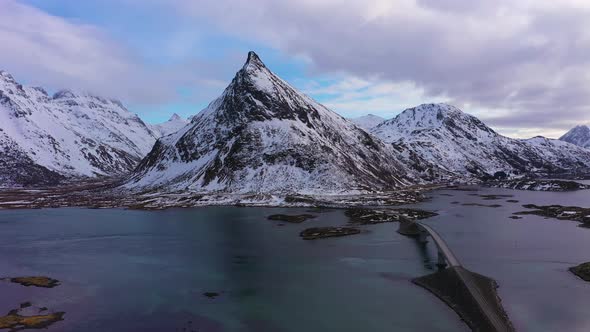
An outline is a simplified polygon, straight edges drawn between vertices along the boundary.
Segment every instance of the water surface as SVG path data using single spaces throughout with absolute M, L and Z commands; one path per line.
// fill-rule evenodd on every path
M 7 311 L 26 301 L 66 313 L 65 320 L 50 327 L 49 331 L 183 331 L 323 331 L 468 331 L 455 313 L 428 292 L 412 284 L 410 279 L 433 272 L 425 257 L 435 257 L 432 248 L 424 254 L 414 240 L 398 235 L 396 223 L 362 227 L 366 232 L 351 237 L 304 241 L 297 234 L 307 227 L 344 224 L 348 221 L 340 209 L 318 214 L 318 218 L 301 223 L 281 226 L 265 217 L 275 213 L 305 213 L 306 209 L 209 207 L 158 211 L 55 209 L 0 211 L 0 276 L 47 275 L 62 280 L 62 285 L 52 289 L 29 288 L 0 282 L 0 311 Z M 568 267 L 590 260 L 590 230 L 577 227 L 577 223 L 532 216 L 519 220 L 508 219 L 512 212 L 522 210 L 521 204 L 564 204 L 590 207 L 588 192 L 546 193 L 481 188 L 479 192 L 439 191 L 432 194 L 432 199 L 415 207 L 437 211 L 440 215 L 426 221 L 441 233 L 466 268 L 496 279 L 505 308 L 519 331 L 590 331 L 590 321 L 585 304 L 590 295 L 590 286 L 568 272 Z M 515 194 L 512 198 L 488 201 L 474 194 Z M 500 204 L 499 208 L 464 206 L 452 202 Z M 217 292 L 221 295 L 214 299 L 203 296 L 203 292 Z M 507 203 L 506 199 L 517 199 L 520 203 Z

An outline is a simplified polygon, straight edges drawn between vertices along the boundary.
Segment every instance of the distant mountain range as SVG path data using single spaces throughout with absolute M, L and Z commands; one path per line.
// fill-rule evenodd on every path
M 64 90 L 50 96 L 41 88 L 23 86 L 15 81 L 11 75 L 3 71 L 0 74 L 0 148 L 3 152 L 0 163 L 18 165 L 18 167 L 3 168 L 0 172 L 2 185 L 19 184 L 50 184 L 64 176 L 100 176 L 121 174 L 131 171 L 152 147 L 157 136 L 138 116 L 127 111 L 120 102 L 86 94 L 79 94 L 68 90 Z M 39 177 L 34 174 L 42 169 L 46 176 Z
M 400 152 L 411 151 L 420 157 L 459 177 L 469 177 L 479 179 L 489 179 L 501 176 L 521 176 L 526 175 L 566 173 L 573 170 L 590 166 L 590 151 L 558 140 L 539 137 L 528 139 L 514 139 L 503 136 L 497 133 L 475 117 L 464 113 L 455 107 L 445 104 L 425 104 L 404 111 L 399 115 L 372 128 L 370 132 L 384 141 L 393 144 Z
M 385 119 L 385 118 L 371 114 L 369 114 L 364 116 L 353 118 L 348 119 L 357 125 L 357 126 L 366 130 L 369 130 L 376 126 L 386 120 Z
M 411 185 L 454 180 L 459 181 L 567 173 L 590 168 L 590 134 L 590 128 L 583 126 L 574 128 L 559 140 L 538 137 L 530 139 L 513 139 L 500 135 L 476 118 L 446 104 L 425 104 L 404 111 L 389 121 L 373 115 L 347 120 L 295 89 L 268 69 L 254 52 L 250 52 L 246 62 L 220 97 L 199 113 L 186 120 L 175 114 L 167 122 L 157 125 L 148 125 L 116 100 L 65 90 L 50 96 L 42 89 L 20 85 L 6 72 L 0 71 L 0 187 L 31 185 L 54 185 L 64 180 L 80 177 L 125 176 L 127 189 L 153 189 L 202 193 L 330 194 L 387 191 Z
M 176 132 L 185 126 L 190 122 L 182 118 L 178 114 L 174 113 L 171 118 L 167 121 L 163 123 L 151 126 L 152 131 L 153 131 L 160 137 L 167 136 Z
M 20 84 L 7 72 L 0 70 L 0 187 L 19 185 L 51 185 L 69 177 L 91 177 L 121 175 L 132 171 L 142 158 L 150 151 L 158 137 L 169 134 L 186 125 L 186 121 L 177 116 L 160 125 L 151 126 L 146 124 L 136 115 L 128 111 L 119 101 L 67 90 L 60 91 L 51 96 L 42 88 L 24 86 Z
M 580 125 L 573 128 L 561 137 L 560 136 L 560 140 L 579 146 L 586 148 L 590 148 L 590 128 L 586 125 Z

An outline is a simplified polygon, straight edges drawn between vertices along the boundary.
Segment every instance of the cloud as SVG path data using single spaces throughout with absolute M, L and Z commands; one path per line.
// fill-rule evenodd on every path
M 423 90 L 418 88 L 411 82 L 394 83 L 374 78 L 362 79 L 357 77 L 345 76 L 343 77 L 319 80 L 299 80 L 296 84 L 307 94 L 313 96 L 329 108 L 347 117 L 356 117 L 368 114 L 377 114 L 383 117 L 390 118 L 404 110 L 422 103 L 427 99 L 433 102 L 445 102 L 449 99 L 443 96 L 435 97 L 426 97 Z
M 241 39 L 260 41 L 285 53 L 310 58 L 315 74 L 344 73 L 362 79 L 377 77 L 380 81 L 398 84 L 411 83 L 426 96 L 447 96 L 454 104 L 471 106 L 468 111 L 488 110 L 487 118 L 506 127 L 538 128 L 542 133 L 565 129 L 577 123 L 590 121 L 590 2 L 580 0 L 568 0 L 557 2 L 550 0 L 528 1 L 489 0 L 481 1 L 437 0 L 329 0 L 321 1 L 309 0 L 287 1 L 263 0 L 240 1 L 218 0 L 205 3 L 181 0 L 174 0 L 175 5 L 182 10 L 183 15 L 191 15 Z
M 122 99 L 126 103 L 134 105 L 160 105 L 181 100 L 195 101 L 204 98 L 211 98 L 221 91 L 219 79 L 227 71 L 224 60 L 206 61 L 193 57 L 177 59 L 172 63 L 151 63 L 145 59 L 143 54 L 131 48 L 129 43 L 115 39 L 101 27 L 83 23 L 79 20 L 67 20 L 61 17 L 51 15 L 34 7 L 12 0 L 0 0 L 0 68 L 11 72 L 15 78 L 31 85 L 39 85 L 55 90 L 63 88 L 86 91 L 104 96 Z M 158 46 L 171 57 L 178 53 L 188 53 L 181 47 L 189 38 L 185 35 L 175 36 L 172 40 L 165 40 L 171 44 Z M 189 88 L 192 93 L 178 93 L 181 87 Z
M 7 70 L 27 78 L 32 84 L 47 85 L 55 88 L 72 86 L 91 91 L 97 90 L 112 95 L 121 95 L 120 91 L 112 91 L 111 87 L 116 88 L 122 80 L 126 82 L 125 86 L 132 88 L 131 94 L 138 94 L 137 98 L 144 98 L 150 95 L 139 91 L 133 91 L 131 81 L 142 78 L 131 78 L 140 74 L 132 58 L 123 48 L 112 41 L 98 29 L 90 25 L 69 23 L 61 18 L 52 16 L 34 8 L 10 0 L 0 1 L 0 66 Z
M 306 82 L 297 81 L 297 85 L 329 107 L 347 116 L 368 112 L 389 116 L 406 107 L 425 102 L 438 101 L 450 102 L 479 117 L 504 133 L 553 135 L 574 125 L 590 121 L 590 2 L 583 0 L 542 0 L 530 1 L 494 0 L 469 1 L 453 0 L 227 0 L 203 1 L 181 0 L 105 0 L 103 14 L 121 8 L 136 8 L 138 13 L 115 15 L 124 22 L 115 28 L 86 24 L 83 17 L 75 20 L 54 16 L 15 0 L 0 0 L 0 68 L 10 71 L 18 79 L 53 88 L 74 87 L 121 99 L 132 104 L 164 105 L 173 102 L 202 104 L 212 99 L 221 91 L 243 60 L 243 53 L 236 57 L 235 51 L 252 46 L 275 50 L 292 59 L 304 59 L 307 67 Z M 142 35 L 143 27 L 131 16 L 126 29 L 124 15 L 148 15 L 154 26 Z M 134 31 L 129 34 L 116 34 L 117 28 Z M 130 36 L 142 41 L 140 45 L 124 39 Z M 199 52 L 208 54 L 208 58 L 199 58 Z

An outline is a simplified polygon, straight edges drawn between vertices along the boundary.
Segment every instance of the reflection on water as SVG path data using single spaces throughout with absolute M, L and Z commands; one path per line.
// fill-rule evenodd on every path
M 278 331 L 467 331 L 458 316 L 432 295 L 409 282 L 412 278 L 433 272 L 435 253 L 431 245 L 425 247 L 396 233 L 397 224 L 382 224 L 365 227 L 369 232 L 350 237 L 305 241 L 297 236 L 306 227 L 346 224 L 347 219 L 340 210 L 318 213 L 318 218 L 303 223 L 282 225 L 265 219 L 267 215 L 278 213 L 305 213 L 304 209 L 283 209 L 210 207 L 206 208 L 145 211 L 69 209 L 0 211 L 0 269 L 2 276 L 47 275 L 62 280 L 62 285 L 53 289 L 34 289 L 0 282 L 0 311 L 7 311 L 24 301 L 66 312 L 65 320 L 50 327 L 50 331 Z M 588 193 L 544 193 L 486 189 L 478 194 L 514 194 L 519 203 L 507 203 L 508 198 L 486 202 L 472 192 L 444 191 L 433 193 L 433 199 L 416 206 L 437 211 L 440 215 L 426 221 L 442 234 L 454 252 L 468 269 L 496 279 L 500 285 L 499 293 L 518 331 L 589 331 L 590 327 L 584 300 L 590 296 L 590 286 L 567 272 L 568 267 L 590 259 L 590 230 L 578 228 L 575 222 L 548 220 L 535 216 L 514 220 L 508 218 L 512 212 L 522 210 L 521 204 L 564 204 L 590 207 Z M 450 204 L 454 201 L 503 205 L 497 208 Z M 204 296 L 206 292 L 220 293 L 215 299 Z

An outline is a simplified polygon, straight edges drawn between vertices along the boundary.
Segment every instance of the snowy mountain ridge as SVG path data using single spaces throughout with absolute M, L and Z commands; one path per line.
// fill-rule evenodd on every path
M 419 106 L 405 110 L 396 117 L 373 128 L 371 132 L 379 138 L 396 146 L 400 151 L 407 150 L 414 152 L 420 157 L 460 177 L 463 176 L 481 179 L 488 179 L 501 174 L 516 176 L 522 176 L 526 174 L 542 173 L 551 174 L 571 171 L 577 168 L 590 168 L 590 151 L 586 150 L 565 142 L 540 137 L 529 139 L 513 139 L 498 134 L 477 118 L 464 112 L 453 106 L 445 104 L 424 104 Z
M 385 121 L 385 118 L 383 118 L 379 116 L 371 114 L 366 115 L 354 118 L 349 118 L 350 121 L 354 123 L 359 127 L 366 130 L 369 130 L 373 128 L 379 124 Z
M 206 193 L 216 192 L 233 193 L 329 193 L 386 190 L 402 187 L 414 182 L 418 177 L 397 160 L 392 147 L 383 143 L 348 121 L 296 90 L 269 70 L 254 52 L 249 52 L 247 61 L 220 97 L 213 101 L 209 106 L 192 118 L 191 124 L 171 135 L 161 138 L 135 171 L 126 187 L 143 189 L 148 188 L 170 191 L 176 190 Z
M 178 131 L 189 123 L 189 121 L 184 119 L 180 116 L 178 114 L 174 113 L 168 121 L 158 124 L 151 126 L 152 131 L 154 131 L 157 135 L 159 137 L 167 136 Z
M 135 190 L 156 189 L 170 192 L 252 194 L 266 193 L 331 194 L 390 191 L 414 184 L 453 180 L 489 179 L 507 176 L 515 177 L 564 173 L 590 169 L 590 150 L 569 143 L 590 147 L 590 127 L 577 126 L 559 140 L 537 137 L 529 139 L 513 139 L 500 135 L 477 118 L 449 104 L 424 104 L 404 111 L 394 118 L 386 121 L 373 115 L 347 120 L 300 92 L 269 70 L 254 52 L 250 52 L 246 62 L 222 94 L 199 113 L 186 120 L 175 114 L 163 124 L 147 125 L 118 101 L 69 90 L 61 90 L 51 96 L 42 88 L 22 86 L 6 71 L 0 71 L 0 187 L 19 185 L 53 185 L 66 178 L 127 175 L 127 187 Z
M 570 130 L 565 134 L 558 139 L 584 148 L 590 148 L 590 127 L 586 125 L 578 125 Z
M 79 93 L 68 90 L 62 90 L 50 96 L 41 88 L 24 86 L 16 82 L 12 76 L 4 71 L 0 71 L 0 152 L 0 162 L 7 165 L 17 163 L 19 167 L 4 168 L 0 173 L 1 185 L 45 183 L 54 183 L 57 178 L 77 176 L 108 176 L 129 172 L 150 150 L 157 136 L 138 116 L 128 111 L 119 101 L 107 99 L 85 93 Z M 49 175 L 46 180 L 35 175 L 40 168 Z

